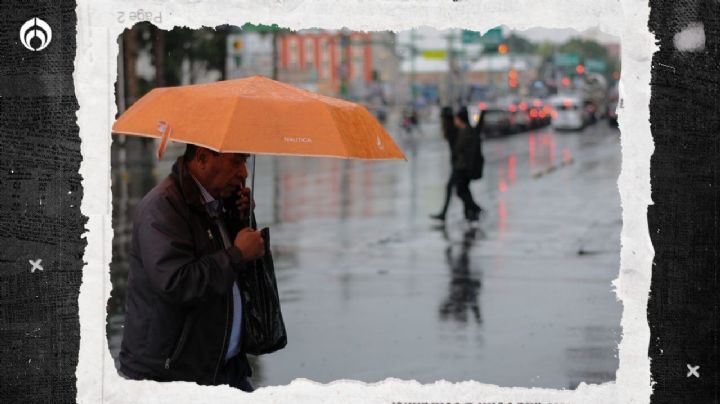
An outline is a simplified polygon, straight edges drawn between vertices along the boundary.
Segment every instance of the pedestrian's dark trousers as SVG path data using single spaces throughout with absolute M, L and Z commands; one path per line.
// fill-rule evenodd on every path
M 458 197 L 462 199 L 464 206 L 464 211 L 466 219 L 470 219 L 477 216 L 481 209 L 474 201 L 469 186 L 471 180 L 467 174 L 462 170 L 454 170 L 455 182 Z
M 447 182 L 446 187 L 446 191 L 444 204 L 441 212 L 441 216 L 445 216 L 449 207 L 450 202 L 452 195 L 453 187 L 455 187 L 457 180 L 457 174 L 456 170 L 452 170 Z

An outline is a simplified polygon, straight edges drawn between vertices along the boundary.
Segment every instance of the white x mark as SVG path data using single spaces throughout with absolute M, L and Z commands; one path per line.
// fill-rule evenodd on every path
M 34 261 L 33 260 L 29 260 L 29 262 L 32 266 L 31 272 L 34 273 L 36 269 L 43 271 L 44 269 L 40 264 L 42 261 L 42 259 L 38 259 Z
M 689 364 L 687 364 L 689 371 L 687 374 L 687 378 L 688 377 L 694 376 L 698 378 L 700 377 L 698 369 L 700 368 L 699 364 L 698 366 L 692 366 Z

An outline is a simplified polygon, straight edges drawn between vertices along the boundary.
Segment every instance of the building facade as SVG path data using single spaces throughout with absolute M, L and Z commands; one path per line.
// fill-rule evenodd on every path
M 377 33 L 328 30 L 303 30 L 282 35 L 278 38 L 279 80 L 303 86 L 323 94 L 357 99 L 362 97 L 367 90 L 375 81 L 390 80 L 397 74 L 392 67 L 398 63 L 391 60 L 395 55 L 386 51 L 383 42 L 391 40 L 392 33 L 381 32 Z

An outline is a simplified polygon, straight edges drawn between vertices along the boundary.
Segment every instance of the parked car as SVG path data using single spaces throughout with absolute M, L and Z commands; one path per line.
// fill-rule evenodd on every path
M 539 98 L 535 98 L 529 102 L 529 115 L 532 128 L 538 128 L 543 127 L 550 124 L 551 118 L 551 106 L 541 99 Z
M 511 127 L 512 132 L 518 132 L 528 130 L 531 128 L 531 120 L 529 114 L 529 107 L 528 103 L 517 96 L 507 96 L 498 100 L 498 104 L 505 107 L 510 115 Z
M 482 131 L 488 137 L 496 137 L 510 134 L 513 130 L 513 124 L 511 114 L 504 108 L 491 106 L 484 109 L 483 126 Z
M 571 95 L 559 95 L 553 99 L 552 103 L 554 112 L 552 120 L 552 125 L 555 129 L 578 130 L 582 130 L 589 122 L 589 116 L 583 100 L 579 96 Z

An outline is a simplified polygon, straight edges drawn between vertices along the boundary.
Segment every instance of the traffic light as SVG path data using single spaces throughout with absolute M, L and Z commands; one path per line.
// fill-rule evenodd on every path
M 235 65 L 236 66 L 242 66 L 243 62 L 242 52 L 243 44 L 242 40 L 238 38 L 232 41 L 232 55 L 234 59 Z
M 508 45 L 504 43 L 502 43 L 498 46 L 497 50 L 499 54 L 503 55 L 508 53 Z
M 512 69 L 508 71 L 508 86 L 511 88 L 517 88 L 518 84 L 518 74 L 517 70 L 513 69 Z

